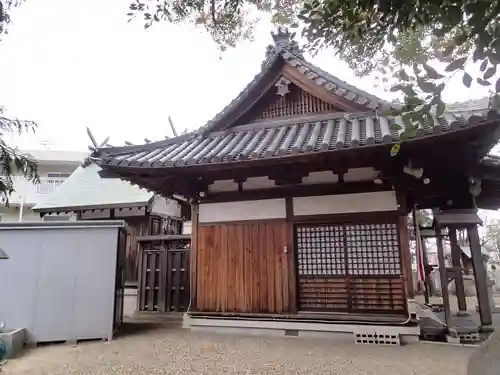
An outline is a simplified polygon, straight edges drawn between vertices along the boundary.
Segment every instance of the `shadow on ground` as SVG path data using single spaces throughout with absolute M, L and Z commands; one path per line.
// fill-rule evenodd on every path
M 135 336 L 149 333 L 150 332 L 161 329 L 165 329 L 165 325 L 160 323 L 150 322 L 124 322 L 120 327 L 116 333 L 115 338 L 127 337 L 131 336 Z

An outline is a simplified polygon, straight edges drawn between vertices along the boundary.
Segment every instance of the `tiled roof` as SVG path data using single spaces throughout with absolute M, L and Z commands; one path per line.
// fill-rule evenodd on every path
M 306 61 L 301 53 L 297 49 L 295 44 L 292 40 L 287 43 L 279 43 L 269 46 L 270 50 L 267 58 L 262 65 L 262 69 L 246 87 L 241 91 L 237 97 L 233 100 L 220 112 L 199 130 L 204 133 L 214 130 L 212 129 L 236 108 L 248 97 L 252 95 L 254 90 L 258 88 L 260 83 L 272 70 L 275 65 L 283 62 L 293 67 L 306 78 L 315 84 L 324 88 L 331 93 L 358 104 L 366 106 L 368 109 L 379 110 L 387 110 L 399 107 L 397 104 L 388 102 L 365 91 L 355 87 L 312 64 Z
M 377 116 L 373 113 L 355 114 L 338 113 L 295 120 L 277 120 L 273 123 L 263 123 L 236 127 L 224 132 L 210 133 L 206 135 L 195 133 L 146 145 L 108 148 L 102 148 L 93 156 L 100 165 L 115 165 L 137 167 L 177 167 L 191 165 L 210 164 L 291 156 L 296 155 L 349 149 L 396 142 L 413 137 L 419 138 L 467 127 L 485 118 L 491 113 L 485 108 L 481 110 L 447 113 L 439 119 L 434 117 L 432 124 L 420 124 L 416 134 L 408 135 L 401 117 L 389 117 Z M 394 131 L 392 124 L 398 124 L 402 130 Z

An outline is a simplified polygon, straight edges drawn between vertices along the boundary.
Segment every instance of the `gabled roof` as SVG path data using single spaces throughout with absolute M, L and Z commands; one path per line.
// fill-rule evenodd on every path
M 322 87 L 333 94 L 338 96 L 354 104 L 363 106 L 368 110 L 387 110 L 398 106 L 373 95 L 365 91 L 355 87 L 312 64 L 306 61 L 297 43 L 294 39 L 294 34 L 290 33 L 286 30 L 281 29 L 276 33 L 271 33 L 274 40 L 274 45 L 269 45 L 266 54 L 266 60 L 263 62 L 261 70 L 247 86 L 221 111 L 211 120 L 200 129 L 201 132 L 206 133 L 215 130 L 220 130 L 219 124 L 225 120 L 236 110 L 240 107 L 247 98 L 254 96 L 267 76 L 273 73 L 273 68 L 278 64 L 286 64 L 295 68 L 298 73 L 315 85 Z
M 32 208 L 35 212 L 41 212 L 75 211 L 85 209 L 127 208 L 136 207 L 144 207 L 151 203 L 154 195 L 127 182 L 117 179 L 104 179 L 99 176 L 100 167 L 93 164 L 84 167 L 80 166 L 74 171 L 65 183 L 60 186 L 51 194 L 42 201 Z
M 423 138 L 475 126 L 490 118 L 499 119 L 497 113 L 489 109 L 489 100 L 469 101 L 464 104 L 454 103 L 440 119 L 434 116 L 431 123 L 420 123 L 416 132 L 406 126 L 401 116 L 381 116 L 382 111 L 400 106 L 395 103 L 390 103 L 348 84 L 306 61 L 296 43 L 287 32 L 281 31 L 273 35 L 275 44 L 269 47 L 261 71 L 237 97 L 208 123 L 196 131 L 182 136 L 157 142 L 134 146 L 98 148 L 92 155 L 93 160 L 103 167 L 109 165 L 124 167 L 158 168 L 225 163 L 288 157 L 306 154 L 337 151 L 395 143 L 416 138 Z M 308 87 L 317 86 L 357 108 L 355 112 L 324 113 L 285 118 L 276 118 L 244 125 L 236 125 L 238 119 L 256 103 L 257 95 L 263 95 L 265 87 L 274 84 L 284 65 L 294 70 L 292 74 L 308 81 Z M 395 130 L 394 123 L 401 130 Z

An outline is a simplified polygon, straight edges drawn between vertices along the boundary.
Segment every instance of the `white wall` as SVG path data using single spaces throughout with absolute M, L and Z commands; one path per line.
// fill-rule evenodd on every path
M 396 196 L 394 191 L 386 191 L 382 192 L 377 192 L 354 194 L 333 195 L 309 197 L 297 197 L 293 198 L 293 211 L 295 216 L 308 215 L 335 214 L 349 213 L 366 212 L 395 211 L 397 208 Z
M 181 217 L 181 206 L 176 201 L 171 199 L 167 199 L 160 197 L 156 196 L 152 206 L 152 210 L 151 210 L 153 214 L 161 214 L 174 217 Z
M 338 183 L 338 176 L 331 171 L 319 171 L 317 172 L 312 172 L 307 176 L 302 179 L 302 184 L 306 185 Z M 344 182 L 368 181 L 373 180 L 377 177 L 379 172 L 371 168 L 358 168 L 349 170 L 344 176 Z M 242 185 L 243 191 L 274 188 L 276 187 L 274 180 L 267 177 L 250 177 Z M 238 184 L 231 180 L 219 180 L 208 186 L 208 191 L 212 193 L 232 191 L 238 191 Z
M 282 218 L 286 218 L 286 212 L 285 199 L 266 199 L 268 200 L 231 202 L 219 203 L 214 203 L 200 204 L 199 211 L 199 222 L 202 223 L 225 222 L 236 221 L 273 219 Z
M 191 235 L 192 233 L 192 221 L 186 221 L 184 222 L 183 223 L 182 234 L 187 235 Z
M 305 197 L 297 197 L 293 198 L 293 212 L 295 216 L 368 212 L 395 211 L 397 208 L 396 196 L 394 191 L 379 192 Z M 285 198 L 273 199 L 247 201 L 216 203 L 212 203 L 200 204 L 199 213 L 199 219 L 200 223 L 227 222 L 234 221 L 259 220 L 286 218 L 286 209 Z
M 38 194 L 37 185 L 27 181 L 22 175 L 17 175 L 13 177 L 14 188 L 15 190 L 10 198 L 10 202 L 14 204 L 20 203 L 24 196 L 24 203 L 26 204 L 34 205 L 47 196 L 47 194 Z M 64 164 L 59 165 L 55 164 L 49 165 L 38 165 L 38 173 L 41 180 L 47 179 L 48 173 L 66 173 L 70 174 L 77 168 L 79 164 L 70 165 Z

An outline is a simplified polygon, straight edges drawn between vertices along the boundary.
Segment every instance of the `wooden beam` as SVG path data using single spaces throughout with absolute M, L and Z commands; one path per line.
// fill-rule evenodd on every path
M 289 196 L 314 196 L 323 195 L 350 194 L 366 192 L 370 192 L 387 191 L 392 190 L 392 186 L 385 184 L 376 184 L 369 181 L 367 182 L 358 182 L 338 184 L 299 185 L 294 186 L 280 187 L 239 192 L 237 191 L 232 192 L 208 193 L 201 201 L 201 203 L 210 203 L 234 201 L 271 199 L 282 198 Z

